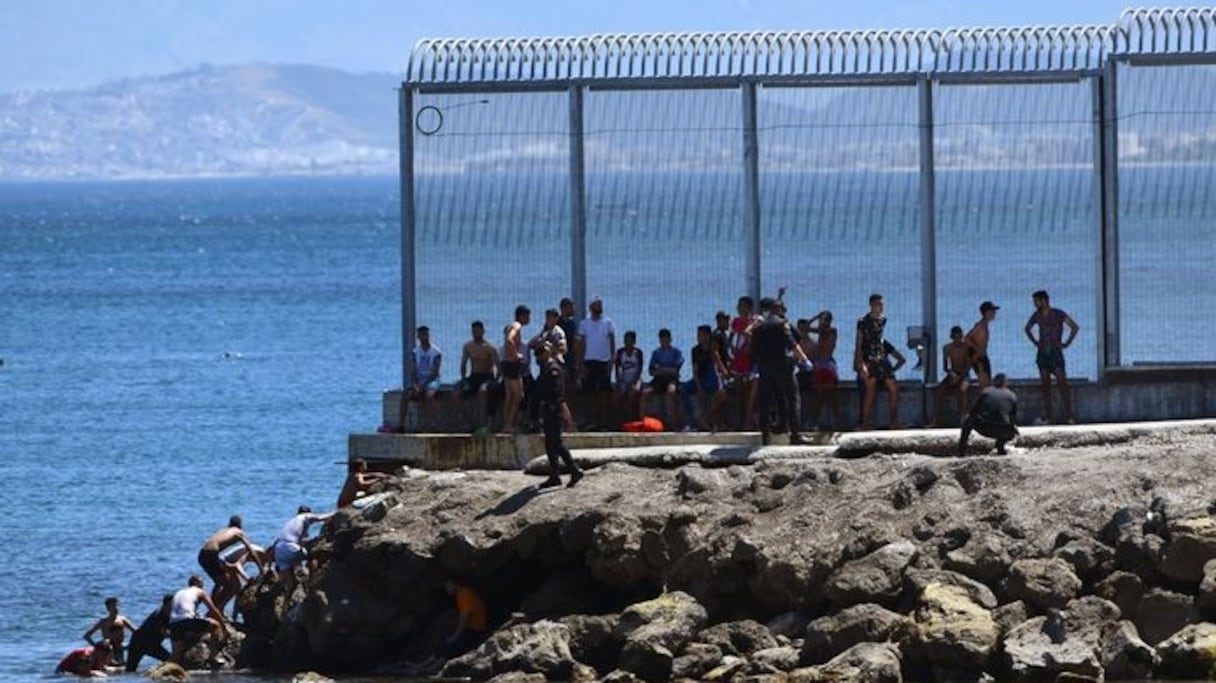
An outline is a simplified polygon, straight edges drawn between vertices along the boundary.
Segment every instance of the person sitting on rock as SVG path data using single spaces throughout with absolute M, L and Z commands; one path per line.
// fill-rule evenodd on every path
M 445 639 L 449 656 L 455 656 L 469 650 L 481 641 L 487 629 L 487 610 L 481 597 L 471 586 L 448 579 L 444 584 L 444 590 L 448 595 L 453 597 L 458 615 L 458 621 L 454 631 Z
M 106 677 L 111 661 L 111 647 L 108 641 L 102 640 L 94 645 L 75 649 L 68 653 L 56 666 L 55 673 L 62 674 L 72 674 L 82 677 Z
M 341 508 L 351 504 L 360 496 L 366 493 L 372 484 L 390 479 L 391 475 L 380 472 L 369 472 L 366 460 L 359 458 L 355 458 L 350 463 L 350 470 L 338 497 L 336 508 Z
M 188 580 L 188 585 L 174 594 L 171 606 L 168 628 L 172 646 L 170 659 L 173 663 L 182 664 L 182 658 L 186 651 L 209 632 L 217 642 L 223 640 L 227 634 L 228 622 L 223 613 L 203 588 L 204 583 L 201 577 L 193 574 Z M 207 608 L 209 617 L 201 615 L 198 610 L 200 603 Z
M 1007 377 L 1002 373 L 994 376 L 992 385 L 983 389 L 980 393 L 967 417 L 963 420 L 957 455 L 961 457 L 965 455 L 969 437 L 972 430 L 996 440 L 997 454 L 1006 455 L 1006 443 L 1015 439 L 1019 433 L 1016 425 L 1017 413 L 1017 397 L 1007 386 Z

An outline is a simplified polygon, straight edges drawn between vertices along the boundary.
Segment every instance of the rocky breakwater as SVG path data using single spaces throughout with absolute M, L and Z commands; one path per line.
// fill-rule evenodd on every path
M 314 553 L 321 566 L 290 602 L 266 586 L 243 595 L 250 623 L 244 662 L 297 671 L 405 673 L 502 680 L 985 680 L 1033 681 L 1216 677 L 1216 489 L 1216 438 L 1209 435 L 1148 434 L 1122 443 L 1062 449 L 1040 448 L 1005 457 L 937 458 L 912 454 L 768 461 L 752 466 L 647 468 L 612 463 L 594 470 L 574 489 L 537 490 L 535 477 L 501 472 L 439 473 L 404 471 L 362 510 L 346 509 L 332 519 Z M 485 642 L 459 657 L 437 657 L 456 617 L 441 586 L 450 577 L 469 583 L 485 597 L 491 621 Z

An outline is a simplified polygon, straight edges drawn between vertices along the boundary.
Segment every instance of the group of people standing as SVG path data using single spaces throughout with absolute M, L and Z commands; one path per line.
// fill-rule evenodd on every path
M 472 322 L 471 339 L 462 346 L 459 380 L 451 392 L 458 402 L 475 401 L 471 429 L 486 434 L 497 412 L 499 433 L 541 429 L 541 406 L 557 404 L 564 430 L 613 428 L 643 417 L 641 403 L 647 394 L 658 395 L 666 429 L 713 430 L 734 428 L 765 431 L 773 418 L 767 404 L 760 402 L 763 370 L 773 377 L 775 370 L 757 349 L 777 349 L 778 343 L 757 345 L 755 333 L 762 322 L 776 315 L 787 329 L 790 343 L 779 350 L 796 390 L 796 424 L 801 428 L 818 429 L 826 405 L 830 430 L 842 429 L 836 357 L 839 334 L 829 310 L 795 321 L 787 321 L 783 291 L 773 298 L 738 297 L 734 316 L 719 310 L 712 324 L 699 325 L 690 355 L 691 378 L 680 379 L 687 358 L 665 327 L 657 332 L 658 345 L 647 355 L 638 345 L 637 333 L 627 329 L 618 344 L 616 327 L 598 296 L 590 301 L 586 318 L 576 321 L 574 303 L 569 297 L 545 312 L 543 327 L 533 335 L 524 334 L 532 319 L 531 308 L 520 304 L 504 329 L 501 346 L 488 341 L 483 321 Z M 858 429 L 870 429 L 879 392 L 887 392 L 889 426 L 900 427 L 898 373 L 907 359 L 885 336 L 885 299 L 878 293 L 869 298 L 869 311 L 857 321 L 852 361 L 860 396 Z M 980 318 L 966 334 L 956 325 L 943 349 L 943 373 L 929 426 L 937 423 L 945 398 L 957 394 L 960 418 L 969 413 L 968 395 L 972 373 L 981 390 L 993 383 L 992 362 L 988 355 L 989 329 L 1000 307 L 987 300 L 980 305 Z M 1033 293 L 1034 311 L 1026 325 L 1026 335 L 1035 346 L 1043 390 L 1044 422 L 1056 421 L 1050 380 L 1057 379 L 1064 423 L 1073 419 L 1063 353 L 1080 329 L 1068 314 L 1051 306 L 1046 290 Z M 406 426 L 406 410 L 412 400 L 420 403 L 425 430 L 440 392 L 441 351 L 431 341 L 428 327 L 419 327 L 410 370 L 411 380 L 401 403 L 400 426 Z M 560 400 L 546 402 L 542 397 L 554 381 L 543 381 L 545 364 L 551 360 L 561 371 Z M 552 349 L 543 361 L 536 352 L 545 343 Z M 784 381 L 777 394 L 763 394 L 765 401 L 786 391 Z M 581 394 L 581 406 L 572 400 Z

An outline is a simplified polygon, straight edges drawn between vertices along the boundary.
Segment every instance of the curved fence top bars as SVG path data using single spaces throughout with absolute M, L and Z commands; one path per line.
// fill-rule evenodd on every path
M 1042 73 L 1099 69 L 1110 54 L 1166 54 L 1216 52 L 1216 8 L 1186 9 L 1130 9 L 1123 12 L 1115 25 L 855 31 L 607 34 L 563 38 L 423 39 L 412 49 L 407 70 L 406 84 L 520 83 L 660 78 L 699 79 L 750 77 L 887 76 L 891 75 L 969 73 Z

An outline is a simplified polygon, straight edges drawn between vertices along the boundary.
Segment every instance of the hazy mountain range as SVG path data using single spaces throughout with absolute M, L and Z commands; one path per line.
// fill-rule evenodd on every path
M 316 65 L 252 65 L 200 68 L 164 76 L 127 79 L 84 90 L 0 94 L 0 179 L 63 179 L 388 174 L 397 173 L 397 73 L 351 73 Z M 910 88 L 767 89 L 760 102 L 762 160 L 768 170 L 917 168 L 916 91 Z M 987 166 L 1039 166 L 1088 163 L 1092 158 L 1090 85 L 1078 82 L 1032 86 L 944 86 L 937 97 L 937 163 L 940 168 Z M 587 160 L 590 168 L 645 171 L 737 168 L 740 161 L 740 101 L 733 91 L 593 91 L 586 103 Z M 417 137 L 419 173 L 516 172 L 523 167 L 564 172 L 568 163 L 565 98 L 561 93 L 465 95 L 422 95 L 417 104 L 446 112 L 442 130 Z M 1120 80 L 1120 153 L 1122 161 L 1148 163 L 1209 162 L 1216 157 L 1216 114 L 1208 96 L 1216 87 L 1216 66 L 1133 70 Z
M 355 74 L 316 66 L 249 65 L 229 67 L 207 67 L 164 76 L 122 80 L 85 90 L 0 94 L 0 179 L 89 178 L 149 178 L 195 176 L 323 174 L 392 174 L 397 170 L 397 75 L 386 73 Z

